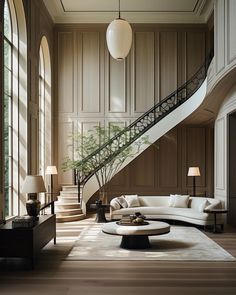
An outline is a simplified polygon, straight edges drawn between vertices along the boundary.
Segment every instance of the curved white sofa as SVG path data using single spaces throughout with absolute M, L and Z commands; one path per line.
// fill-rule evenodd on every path
M 189 199 L 187 208 L 179 208 L 170 206 L 170 196 L 138 196 L 140 206 L 116 209 L 114 209 L 113 205 L 111 200 L 110 212 L 110 216 L 111 220 L 116 220 L 121 219 L 122 215 L 133 214 L 136 212 L 140 212 L 145 215 L 147 219 L 156 219 L 175 220 L 187 222 L 194 224 L 201 225 L 210 225 L 214 224 L 214 218 L 213 214 L 206 213 L 202 210 L 209 209 L 218 208 L 222 208 L 221 203 L 219 200 L 213 198 L 191 197 Z M 217 223 L 222 224 L 223 222 L 222 216 L 217 216 Z

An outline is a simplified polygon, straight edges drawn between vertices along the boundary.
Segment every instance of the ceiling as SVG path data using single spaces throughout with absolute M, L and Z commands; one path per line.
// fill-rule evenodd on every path
M 214 0 L 120 0 L 120 5 L 121 17 L 126 19 L 131 23 L 205 23 L 208 19 L 213 9 Z M 119 0 L 43 0 L 52 18 L 55 23 L 108 23 L 118 16 L 119 6 Z

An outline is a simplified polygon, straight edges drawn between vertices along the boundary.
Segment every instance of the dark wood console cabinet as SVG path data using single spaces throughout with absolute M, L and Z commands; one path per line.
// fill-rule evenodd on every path
M 9 222 L 4 225 L 0 227 L 0 257 L 19 257 L 31 259 L 32 267 L 34 267 L 34 262 L 36 255 L 50 240 L 54 239 L 54 245 L 56 242 L 56 218 L 55 214 L 50 215 L 41 215 L 33 228 L 22 228 L 12 229 L 12 222 Z

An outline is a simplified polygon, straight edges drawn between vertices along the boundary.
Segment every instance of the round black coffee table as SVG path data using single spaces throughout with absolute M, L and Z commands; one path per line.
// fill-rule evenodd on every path
M 147 224 L 134 226 L 120 225 L 116 222 L 110 222 L 103 225 L 102 231 L 107 234 L 113 235 L 117 235 L 122 236 L 120 247 L 126 249 L 145 249 L 150 247 L 149 236 L 166 234 L 170 232 L 170 225 L 164 222 L 154 221 L 148 221 Z

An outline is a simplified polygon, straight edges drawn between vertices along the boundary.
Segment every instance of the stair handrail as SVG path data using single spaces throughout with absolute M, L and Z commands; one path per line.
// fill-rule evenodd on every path
M 116 151 L 109 155 L 97 168 L 90 171 L 86 175 L 82 175 L 80 180 L 78 176 L 78 171 L 76 172 L 77 178 L 77 183 L 81 185 L 81 184 L 85 184 L 92 175 L 105 165 L 118 154 L 126 148 L 138 138 L 142 135 L 154 125 L 162 119 L 172 111 L 185 102 L 199 89 L 203 82 L 206 76 L 208 68 L 213 57 L 213 52 L 210 52 L 204 62 L 194 75 L 187 81 L 170 94 L 164 99 L 157 103 L 133 122 L 106 142 L 104 143 L 98 148 L 89 155 L 83 159 L 77 162 L 79 165 L 83 165 L 89 160 L 100 153 L 104 149 L 111 145 L 114 141 L 132 130 L 133 127 L 136 127 L 138 123 L 139 123 L 151 114 L 153 114 L 154 118 L 147 126 L 131 137 Z M 193 83 L 195 81 L 194 89 L 189 92 L 187 87 Z M 156 117 L 157 113 L 157 109 L 163 108 L 163 110 L 159 111 L 160 115 Z M 176 98 L 176 102 L 168 102 L 171 98 Z M 199 78 L 198 75 L 200 74 L 204 74 Z M 184 89 L 184 96 L 183 98 L 182 93 Z M 181 94 L 180 100 L 179 98 L 178 94 Z M 169 107 L 165 109 L 164 105 Z M 168 103 L 172 104 L 170 107 Z

